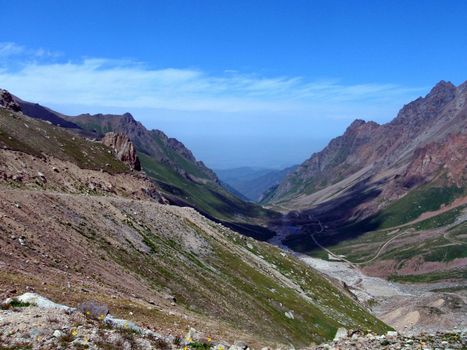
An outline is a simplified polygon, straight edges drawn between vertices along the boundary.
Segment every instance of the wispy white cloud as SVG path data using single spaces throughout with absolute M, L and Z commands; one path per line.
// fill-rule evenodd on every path
M 76 61 L 25 60 L 19 67 L 16 59 L 14 69 L 10 69 L 10 60 L 0 61 L 0 87 L 6 88 L 24 98 L 45 103 L 65 105 L 69 104 L 107 108 L 125 108 L 163 109 L 181 111 L 240 112 L 268 113 L 272 112 L 295 113 L 319 112 L 322 117 L 356 105 L 382 103 L 386 101 L 404 99 L 421 90 L 392 84 L 367 84 L 347 85 L 335 80 L 308 81 L 302 77 L 266 77 L 230 70 L 216 76 L 196 69 L 179 69 L 175 68 L 153 69 L 135 61 L 98 58 L 87 58 Z M 11 43 L 0 43 L 0 57 L 15 56 L 44 57 L 53 54 L 43 50 L 33 50 Z
M 370 83 L 348 84 L 338 79 L 314 80 L 299 76 L 263 76 L 232 69 L 216 74 L 197 69 L 167 67 L 154 69 L 141 62 L 126 59 L 86 58 L 69 60 L 64 56 L 46 50 L 28 48 L 12 43 L 0 43 L 0 88 L 6 88 L 21 98 L 56 108 L 60 112 L 74 114 L 88 112 L 119 113 L 130 111 L 148 127 L 159 128 L 187 143 L 199 157 L 211 165 L 222 167 L 247 164 L 278 165 L 297 163 L 304 159 L 328 138 L 338 135 L 356 117 L 381 121 L 389 120 L 403 104 L 424 93 L 426 89 L 386 83 Z
M 25 46 L 19 45 L 13 42 L 0 42 L 0 58 L 8 58 L 21 56 L 31 58 L 44 58 L 57 57 L 61 56 L 61 53 L 44 49 L 42 48 L 34 49 L 26 48 Z
M 21 46 L 11 42 L 0 42 L 0 57 L 5 57 L 17 55 L 22 54 L 24 51 L 24 47 Z

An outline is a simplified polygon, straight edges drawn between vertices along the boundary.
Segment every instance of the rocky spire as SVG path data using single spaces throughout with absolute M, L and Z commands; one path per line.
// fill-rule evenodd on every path
M 111 147 L 114 151 L 118 159 L 130 165 L 132 169 L 140 171 L 141 167 L 139 159 L 136 153 L 136 150 L 133 144 L 130 140 L 127 135 L 111 132 L 110 132 L 105 134 L 105 135 L 101 141 L 104 145 Z

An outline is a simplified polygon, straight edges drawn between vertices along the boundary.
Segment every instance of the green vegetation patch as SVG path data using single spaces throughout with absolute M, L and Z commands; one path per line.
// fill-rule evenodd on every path
M 175 202 L 181 202 L 192 206 L 205 215 L 214 219 L 219 220 L 235 229 L 252 237 L 262 240 L 266 240 L 272 237 L 274 233 L 259 225 L 261 222 L 265 222 L 270 218 L 278 217 L 277 214 L 253 203 L 245 202 L 229 193 L 218 185 L 207 182 L 200 184 L 185 178 L 172 169 L 168 166 L 143 153 L 138 153 L 143 167 L 145 171 L 161 188 L 169 198 L 173 197 Z
M 377 224 L 378 228 L 387 228 L 404 224 L 415 219 L 425 212 L 430 211 L 434 211 L 440 209 L 441 205 L 449 203 L 465 194 L 465 188 L 460 188 L 456 186 L 444 187 L 433 187 L 433 185 L 425 185 L 410 192 L 399 200 L 393 203 L 371 220 Z
M 427 283 L 440 281 L 445 280 L 452 280 L 450 279 L 458 280 L 467 279 L 467 268 L 462 270 L 444 271 L 425 274 L 411 275 L 393 275 L 388 278 L 390 281 L 406 283 Z
M 27 117 L 2 109 L 0 109 L 0 146 L 11 150 L 23 152 L 34 156 L 41 157 L 45 154 L 56 158 L 74 163 L 81 168 L 95 170 L 102 170 L 112 173 L 120 173 L 128 171 L 128 166 L 116 158 L 109 148 L 100 143 L 87 140 L 64 129 L 50 124 L 44 121 Z
M 462 245 L 449 245 L 447 246 L 434 248 L 430 253 L 423 255 L 425 261 L 448 262 L 458 258 L 467 258 L 467 243 Z

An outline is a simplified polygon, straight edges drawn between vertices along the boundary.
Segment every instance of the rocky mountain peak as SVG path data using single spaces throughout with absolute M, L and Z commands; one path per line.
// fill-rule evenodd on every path
M 352 129 L 360 127 L 360 126 L 365 124 L 366 123 L 365 120 L 361 119 L 356 119 L 350 124 L 349 129 Z
M 403 107 L 399 112 L 397 116 L 390 124 L 395 125 L 401 124 L 417 130 L 423 127 L 426 121 L 430 120 L 440 115 L 442 111 L 450 102 L 456 98 L 458 89 L 451 82 L 447 82 L 442 80 L 432 88 L 430 92 L 425 97 L 421 97 Z
M 118 159 L 130 165 L 132 169 L 141 170 L 141 167 L 139 159 L 136 153 L 136 150 L 133 144 L 130 140 L 128 136 L 118 133 L 110 132 L 106 133 L 101 142 L 105 145 L 113 149 Z
M 355 119 L 350 125 L 347 129 L 346 132 L 358 130 L 370 130 L 380 126 L 379 124 L 373 121 L 368 121 L 368 122 L 362 119 Z
M 136 124 L 137 122 L 134 118 L 132 114 L 128 112 L 127 112 L 122 115 L 122 116 L 124 120 L 130 123 Z
M 19 104 L 15 101 L 13 97 L 7 90 L 1 89 L 0 90 L 0 106 L 4 108 L 9 109 L 16 112 L 21 111 L 21 108 Z
M 444 105 L 450 101 L 455 98 L 457 90 L 456 86 L 454 86 L 451 82 L 447 82 L 442 80 L 432 88 L 432 89 L 426 97 L 425 100 L 431 102 L 431 105 L 435 106 L 435 107 Z
M 462 93 L 466 93 L 467 91 L 467 81 L 464 82 L 458 86 L 458 90 Z
M 437 96 L 454 94 L 456 90 L 456 86 L 451 83 L 452 82 L 447 82 L 443 80 L 439 82 L 432 88 L 427 97 L 432 97 Z

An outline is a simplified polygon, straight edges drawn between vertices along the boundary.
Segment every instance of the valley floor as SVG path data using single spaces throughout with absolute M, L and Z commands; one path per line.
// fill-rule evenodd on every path
M 382 320 L 402 334 L 409 336 L 420 334 L 424 332 L 432 333 L 440 331 L 447 332 L 454 330 L 467 330 L 467 279 L 426 283 L 399 283 L 390 281 L 386 279 L 367 275 L 360 265 L 341 257 L 325 247 L 321 247 L 324 253 L 328 255 L 330 259 L 335 259 L 340 261 L 330 261 L 295 252 L 289 249 L 283 242 L 286 237 L 297 233 L 299 229 L 293 225 L 285 225 L 276 228 L 278 235 L 268 241 L 295 255 L 308 265 L 340 283 L 354 295 L 358 300 L 369 308 L 375 316 Z M 373 253 L 378 255 L 378 250 Z

